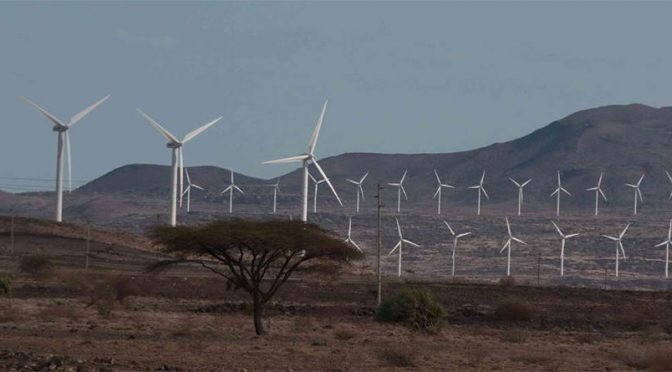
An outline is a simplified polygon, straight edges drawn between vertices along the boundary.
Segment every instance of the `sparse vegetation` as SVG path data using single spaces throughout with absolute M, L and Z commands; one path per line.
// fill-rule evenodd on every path
M 13 289 L 12 282 L 10 278 L 5 276 L 1 276 L 3 277 L 0 277 L 0 297 L 4 296 L 5 297 L 11 297 L 12 295 Z
M 507 300 L 498 305 L 494 313 L 494 317 L 499 320 L 506 321 L 528 321 L 532 320 L 534 313 L 533 309 L 528 303 L 521 300 Z
M 334 337 L 338 340 L 342 341 L 346 341 L 350 340 L 356 336 L 356 335 L 353 331 L 344 329 L 342 329 L 334 332 Z
M 504 330 L 501 336 L 502 341 L 509 343 L 521 343 L 526 341 L 527 339 L 527 335 L 524 331 L 515 329 L 512 329 L 508 330 Z
M 376 314 L 376 320 L 385 322 L 406 323 L 415 329 L 432 333 L 438 330 L 445 315 L 444 307 L 436 301 L 433 295 L 428 289 L 404 287 L 394 294 L 384 299 Z
M 44 279 L 52 275 L 54 271 L 55 265 L 51 257 L 44 255 L 33 255 L 22 258 L 20 265 L 20 271 L 36 279 Z
M 116 304 L 121 303 L 128 297 L 136 293 L 131 278 L 125 277 L 114 277 L 114 278 L 100 282 L 93 289 L 91 295 L 91 300 L 88 306 L 94 306 L 98 313 L 104 317 L 109 318 Z
M 516 281 L 515 277 L 511 276 L 506 276 L 499 279 L 499 285 L 506 289 L 513 287 L 516 285 Z
M 415 348 L 406 344 L 393 344 L 379 350 L 378 355 L 387 364 L 392 367 L 404 367 L 406 368 L 415 366 L 417 359 L 417 352 Z
M 620 361 L 627 366 L 638 369 L 645 369 L 655 371 L 672 371 L 672 348 L 668 346 L 666 347 L 660 347 L 651 350 L 631 349 L 615 354 L 614 353 L 614 358 Z
M 300 266 L 308 262 L 316 263 L 315 267 L 336 267 L 362 257 L 362 253 L 317 225 L 304 223 L 299 221 L 282 221 L 278 220 L 258 221 L 237 219 L 215 221 L 201 226 L 157 226 L 151 233 L 153 240 L 164 247 L 165 252 L 175 255 L 175 259 L 161 261 L 151 266 L 149 270 L 161 270 L 181 262 L 195 262 L 226 280 L 228 288 L 234 290 L 242 289 L 248 293 L 252 300 L 254 325 L 256 334 L 261 335 L 266 332 L 262 320 L 265 306 L 273 297 L 277 291 Z

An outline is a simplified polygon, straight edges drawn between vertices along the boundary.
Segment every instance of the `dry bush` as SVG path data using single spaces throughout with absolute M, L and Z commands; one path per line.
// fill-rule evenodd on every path
M 124 277 L 116 277 L 97 284 L 92 291 L 90 306 L 94 306 L 100 315 L 107 318 L 110 316 L 116 304 L 121 304 L 128 297 L 137 294 L 137 288 L 133 283 L 132 278 Z
M 651 350 L 632 349 L 626 350 L 620 353 L 614 354 L 614 358 L 620 361 L 627 366 L 637 369 L 645 369 L 655 371 L 672 371 L 672 349 L 669 345 L 665 347 L 661 347 Z
M 0 277 L 0 297 L 10 297 L 12 296 L 13 288 L 11 279 L 8 277 L 4 276 Z
M 494 313 L 494 317 L 499 320 L 508 321 L 531 321 L 534 315 L 534 311 L 532 307 L 527 303 L 521 300 L 508 300 L 499 304 Z
M 82 320 L 82 313 L 76 308 L 71 305 L 73 304 L 65 304 L 60 302 L 56 302 L 48 305 L 40 311 L 38 315 L 39 319 L 50 322 L 53 322 L 60 319 L 66 319 L 71 321 Z
M 526 332 L 519 330 L 507 330 L 502 333 L 501 337 L 502 341 L 510 343 L 522 343 L 526 341 L 528 336 Z
M 49 277 L 54 274 L 55 265 L 51 257 L 44 255 L 30 255 L 32 256 L 27 256 L 21 259 L 20 265 L 19 267 L 21 272 L 26 274 L 36 279 L 45 279 Z
M 343 329 L 341 330 L 336 330 L 334 333 L 334 337 L 338 340 L 342 341 L 346 341 L 350 340 L 356 336 L 356 333 L 350 330 Z
M 403 323 L 410 325 L 413 329 L 430 333 L 435 333 L 439 331 L 445 316 L 446 312 L 442 305 L 436 300 L 430 290 L 422 288 L 412 288 L 404 287 L 391 296 L 384 298 L 376 314 L 376 320 L 384 322 Z
M 516 281 L 514 277 L 512 276 L 506 276 L 499 279 L 499 285 L 503 287 L 504 288 L 510 288 L 516 285 Z
M 77 292 L 90 292 L 93 288 L 93 284 L 89 278 L 79 272 L 59 272 L 59 277 L 64 286 L 70 290 Z
M 393 344 L 379 350 L 378 354 L 380 359 L 392 367 L 414 367 L 418 358 L 417 350 L 412 345 L 404 344 Z

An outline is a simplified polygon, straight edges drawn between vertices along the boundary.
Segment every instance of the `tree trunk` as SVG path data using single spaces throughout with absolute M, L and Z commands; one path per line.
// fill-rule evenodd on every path
M 262 320 L 263 320 L 263 310 L 264 304 L 255 296 L 253 303 L 253 315 L 254 319 L 255 333 L 260 336 L 265 334 L 267 332 L 264 328 Z

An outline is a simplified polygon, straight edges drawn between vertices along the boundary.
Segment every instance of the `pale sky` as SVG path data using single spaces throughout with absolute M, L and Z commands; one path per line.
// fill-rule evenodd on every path
M 265 160 L 304 153 L 323 100 L 330 100 L 316 155 L 322 158 L 348 152 L 412 153 L 460 151 L 517 138 L 580 109 L 610 104 L 642 103 L 654 106 L 671 106 L 672 26 L 672 2 L 492 2 L 117 2 L 95 3 L 0 2 L 0 110 L 2 117 L 0 188 L 15 192 L 6 184 L 39 187 L 39 181 L 13 181 L 6 178 L 55 178 L 56 137 L 47 120 L 19 99 L 25 95 L 64 120 L 109 93 L 111 99 L 79 123 L 71 132 L 74 179 L 88 181 L 126 163 L 169 164 L 170 156 L 162 137 L 143 121 L 134 109 L 141 108 L 179 137 L 221 114 L 225 119 L 185 147 L 186 165 L 217 165 L 258 177 L 271 177 L 290 171 L 294 166 L 260 165 Z

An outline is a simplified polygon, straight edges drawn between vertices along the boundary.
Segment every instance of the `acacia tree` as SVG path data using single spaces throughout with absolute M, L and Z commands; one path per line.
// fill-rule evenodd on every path
M 362 257 L 361 252 L 317 225 L 300 222 L 274 220 L 258 221 L 238 219 L 228 219 L 197 226 L 157 226 L 150 233 L 152 239 L 162 247 L 163 251 L 172 255 L 174 259 L 164 260 L 151 265 L 150 271 L 161 270 L 173 265 L 186 262 L 195 262 L 227 280 L 227 289 L 241 289 L 250 294 L 252 302 L 255 331 L 258 336 L 265 333 L 262 320 L 265 305 L 271 300 L 278 290 L 301 265 L 309 261 L 319 261 L 330 264 L 342 264 Z M 325 267 L 325 265 L 315 265 L 315 267 Z

